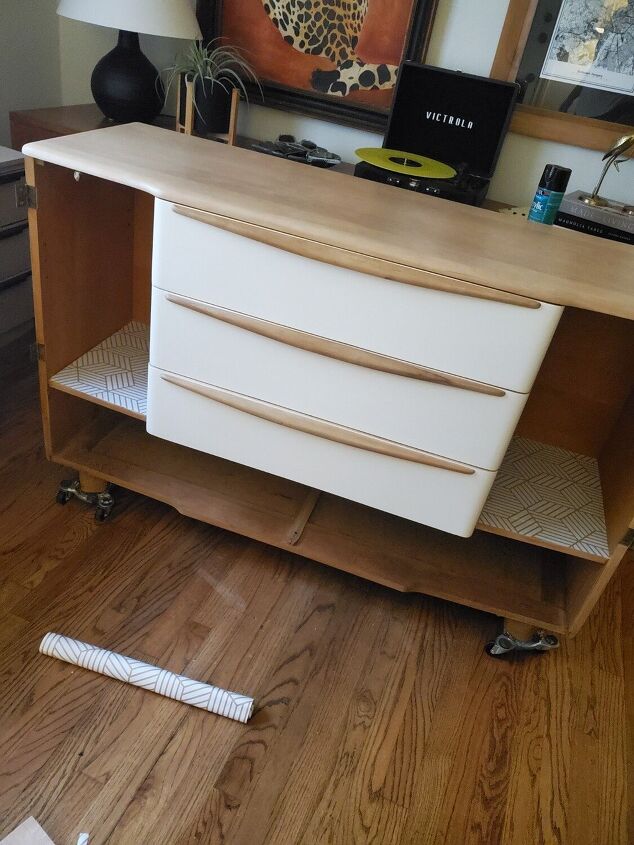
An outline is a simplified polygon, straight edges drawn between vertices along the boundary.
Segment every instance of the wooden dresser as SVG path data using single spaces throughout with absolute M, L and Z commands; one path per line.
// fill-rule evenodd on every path
M 131 125 L 27 144 L 27 177 L 35 192 L 30 218 L 45 438 L 49 459 L 81 471 L 86 489 L 113 482 L 169 503 L 181 512 L 396 588 L 427 593 L 499 614 L 516 623 L 571 635 L 580 628 L 631 544 L 634 525 L 634 255 L 629 247 L 310 168 L 142 125 Z

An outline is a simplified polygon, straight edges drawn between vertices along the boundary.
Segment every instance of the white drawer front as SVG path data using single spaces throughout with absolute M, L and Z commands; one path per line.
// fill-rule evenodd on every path
M 449 384 L 440 384 L 347 362 L 344 355 L 356 350 L 326 343 L 322 348 L 329 354 L 319 354 L 296 346 L 306 341 L 307 336 L 290 337 L 290 343 L 261 335 L 261 330 L 280 336 L 280 326 L 246 318 L 247 329 L 230 321 L 244 322 L 244 315 L 206 306 L 202 303 L 155 289 L 152 304 L 151 363 L 158 367 L 321 418 L 487 469 L 498 469 L 526 400 L 526 394 L 498 390 L 466 380 L 448 378 Z M 387 367 L 406 363 L 370 356 L 370 364 Z M 417 376 L 443 378 L 443 374 L 427 373 L 419 367 Z M 416 374 L 416 366 L 403 369 Z M 319 345 L 321 339 L 308 336 Z M 344 356 L 340 361 L 330 355 Z
M 150 434 L 308 485 L 460 536 L 468 536 L 472 533 L 495 476 L 494 472 L 453 464 L 457 470 L 426 465 L 410 458 L 396 457 L 336 441 L 327 436 L 319 436 L 246 412 L 204 395 L 205 391 L 227 394 L 203 383 L 185 379 L 150 366 L 149 371 L 147 428 Z M 400 450 L 412 451 L 391 443 Z M 228 394 L 235 399 L 240 394 Z M 350 428 L 341 432 L 349 435 Z
M 306 258 L 177 214 L 169 202 L 156 201 L 153 282 L 157 287 L 394 357 L 520 392 L 528 393 L 563 309 L 546 303 L 535 309 L 443 292 L 379 278 Z
M 0 230 L 0 283 L 29 269 L 30 265 L 29 242 L 28 228 L 23 228 L 24 224 L 20 223 Z

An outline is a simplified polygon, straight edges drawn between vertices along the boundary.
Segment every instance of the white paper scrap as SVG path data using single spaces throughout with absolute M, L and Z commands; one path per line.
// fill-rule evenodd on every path
M 33 817 L 26 818 L 26 820 L 0 841 L 0 845 L 55 845 L 47 834 Z

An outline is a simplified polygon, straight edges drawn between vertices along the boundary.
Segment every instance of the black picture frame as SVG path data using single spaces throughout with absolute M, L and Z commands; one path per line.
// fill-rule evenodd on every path
M 262 88 L 264 95 L 263 105 L 381 133 L 385 132 L 389 115 L 389 110 L 342 102 L 338 98 L 264 82 Z M 413 0 L 413 8 L 402 61 L 424 61 L 439 0 Z M 222 36 L 222 0 L 197 0 L 197 13 L 204 41 Z M 261 102 L 261 95 L 256 85 L 246 83 L 246 87 L 251 103 Z

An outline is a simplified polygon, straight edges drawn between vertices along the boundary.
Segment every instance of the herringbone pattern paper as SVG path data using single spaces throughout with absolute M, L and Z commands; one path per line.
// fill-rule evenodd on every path
M 131 322 L 51 378 L 51 383 L 63 386 L 67 391 L 92 396 L 116 408 L 123 408 L 145 418 L 147 409 L 147 377 L 149 353 L 149 329 L 144 323 Z
M 511 442 L 481 515 L 479 523 L 510 533 L 536 538 L 549 545 L 565 547 L 603 559 L 609 558 L 602 494 L 597 463 L 595 459 L 560 448 L 539 443 L 525 438 L 515 437 Z
M 43 639 L 38 650 L 42 653 L 110 677 L 231 719 L 246 723 L 252 714 L 254 699 L 249 697 L 188 678 L 120 654 L 55 633 L 47 633 Z

